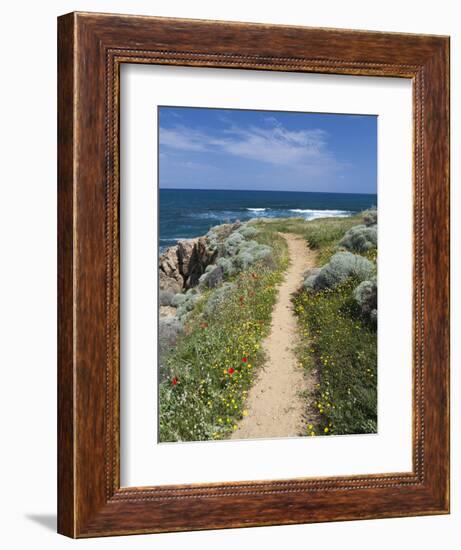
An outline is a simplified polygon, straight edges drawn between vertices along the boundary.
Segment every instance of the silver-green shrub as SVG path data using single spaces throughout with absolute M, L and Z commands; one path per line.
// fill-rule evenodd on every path
M 185 295 L 181 293 L 178 293 L 174 295 L 171 301 L 171 305 L 174 307 L 178 307 L 182 305 L 185 301 L 186 299 Z
M 224 254 L 227 256 L 232 256 L 236 254 L 238 250 L 240 245 L 244 242 L 244 238 L 239 232 L 233 232 L 224 242 Z
M 377 209 L 372 208 L 364 212 L 363 213 L 363 220 L 365 225 L 367 226 L 376 225 L 378 222 L 378 214 Z
M 319 271 L 309 275 L 304 282 L 304 288 L 311 290 L 323 290 L 329 288 L 334 288 L 350 277 L 353 277 L 360 281 L 369 279 L 374 275 L 375 267 L 373 263 L 362 256 L 353 254 L 349 252 L 338 252 L 332 256 L 329 262 L 322 267 Z
M 213 252 L 217 250 L 219 246 L 219 241 L 218 236 L 215 231 L 214 232 L 212 228 L 206 235 L 207 243 L 209 250 Z
M 243 225 L 239 230 L 238 228 L 238 233 L 239 233 L 245 237 L 246 239 L 250 239 L 257 235 L 259 232 L 256 228 L 248 225 Z
M 173 298 L 172 305 L 177 308 L 176 312 L 176 316 L 181 323 L 183 322 L 186 314 L 192 310 L 197 302 L 200 298 L 200 294 L 197 288 L 193 288 L 182 294 L 176 294 Z
M 271 247 L 264 245 L 259 244 L 255 250 L 254 250 L 253 254 L 255 261 L 263 260 L 264 259 L 272 255 L 273 251 Z
M 234 259 L 233 263 L 235 267 L 239 270 L 244 270 L 254 263 L 254 258 L 251 252 L 247 251 L 243 251 L 239 252 L 237 256 Z
M 368 226 L 364 225 L 359 225 L 353 227 L 346 232 L 339 245 L 356 252 L 364 252 L 377 247 L 377 226 L 375 225 Z
M 227 258 L 223 257 L 218 259 L 217 264 L 219 266 L 221 266 L 226 276 L 230 276 L 236 273 L 236 269 L 231 258 Z
M 374 324 L 376 324 L 377 318 L 377 282 L 375 277 L 374 279 L 362 281 L 354 290 L 353 295 L 360 308 L 362 316 L 370 321 Z

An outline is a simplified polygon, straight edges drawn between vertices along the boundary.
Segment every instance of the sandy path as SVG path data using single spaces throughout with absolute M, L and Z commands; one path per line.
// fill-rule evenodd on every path
M 304 239 L 294 234 L 281 234 L 286 240 L 289 248 L 290 264 L 286 272 L 284 281 L 280 284 L 278 298 L 273 310 L 271 331 L 262 344 L 267 358 L 265 366 L 261 370 L 258 378 L 249 392 L 246 405 L 249 414 L 239 422 L 237 429 L 230 438 L 237 439 L 283 437 L 291 437 L 306 434 L 306 425 L 316 420 L 307 414 L 305 401 L 299 395 L 300 391 L 313 389 L 316 382 L 316 373 L 305 374 L 304 369 L 299 366 L 294 351 L 297 341 L 297 323 L 291 300 L 292 294 L 301 286 L 304 272 L 314 266 L 315 254 L 308 247 Z

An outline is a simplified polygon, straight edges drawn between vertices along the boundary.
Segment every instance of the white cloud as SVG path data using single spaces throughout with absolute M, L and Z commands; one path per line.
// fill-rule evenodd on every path
M 232 125 L 225 129 L 219 138 L 208 132 L 187 127 L 183 125 L 178 125 L 172 128 L 160 127 L 160 142 L 162 146 L 185 151 L 225 153 L 237 157 L 255 160 L 274 165 L 289 165 L 293 167 L 307 166 L 320 168 L 328 166 L 330 170 L 339 166 L 327 146 L 327 133 L 321 129 L 288 130 L 274 118 L 270 117 L 265 120 L 270 126 L 260 127 L 254 126 L 244 127 Z
M 168 128 L 160 127 L 160 144 L 169 147 L 176 149 L 190 151 L 208 151 L 204 137 L 203 138 L 195 131 L 183 126 L 177 126 L 174 128 Z

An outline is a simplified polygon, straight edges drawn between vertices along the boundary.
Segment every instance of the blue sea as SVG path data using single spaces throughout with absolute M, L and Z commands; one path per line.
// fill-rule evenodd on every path
M 261 191 L 200 190 L 160 189 L 159 194 L 159 243 L 161 252 L 178 241 L 204 235 L 213 226 L 238 220 L 243 221 L 260 217 L 276 218 L 281 217 L 299 217 L 309 220 L 324 217 L 348 216 L 373 206 L 377 206 L 377 194 L 354 194 L 307 192 Z

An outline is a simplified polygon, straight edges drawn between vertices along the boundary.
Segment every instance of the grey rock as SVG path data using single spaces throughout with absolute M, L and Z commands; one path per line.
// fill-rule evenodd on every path
M 224 275 L 224 271 L 222 266 L 217 266 L 211 271 L 209 273 L 206 278 L 206 282 L 209 288 L 214 288 L 218 286 L 223 281 Z

